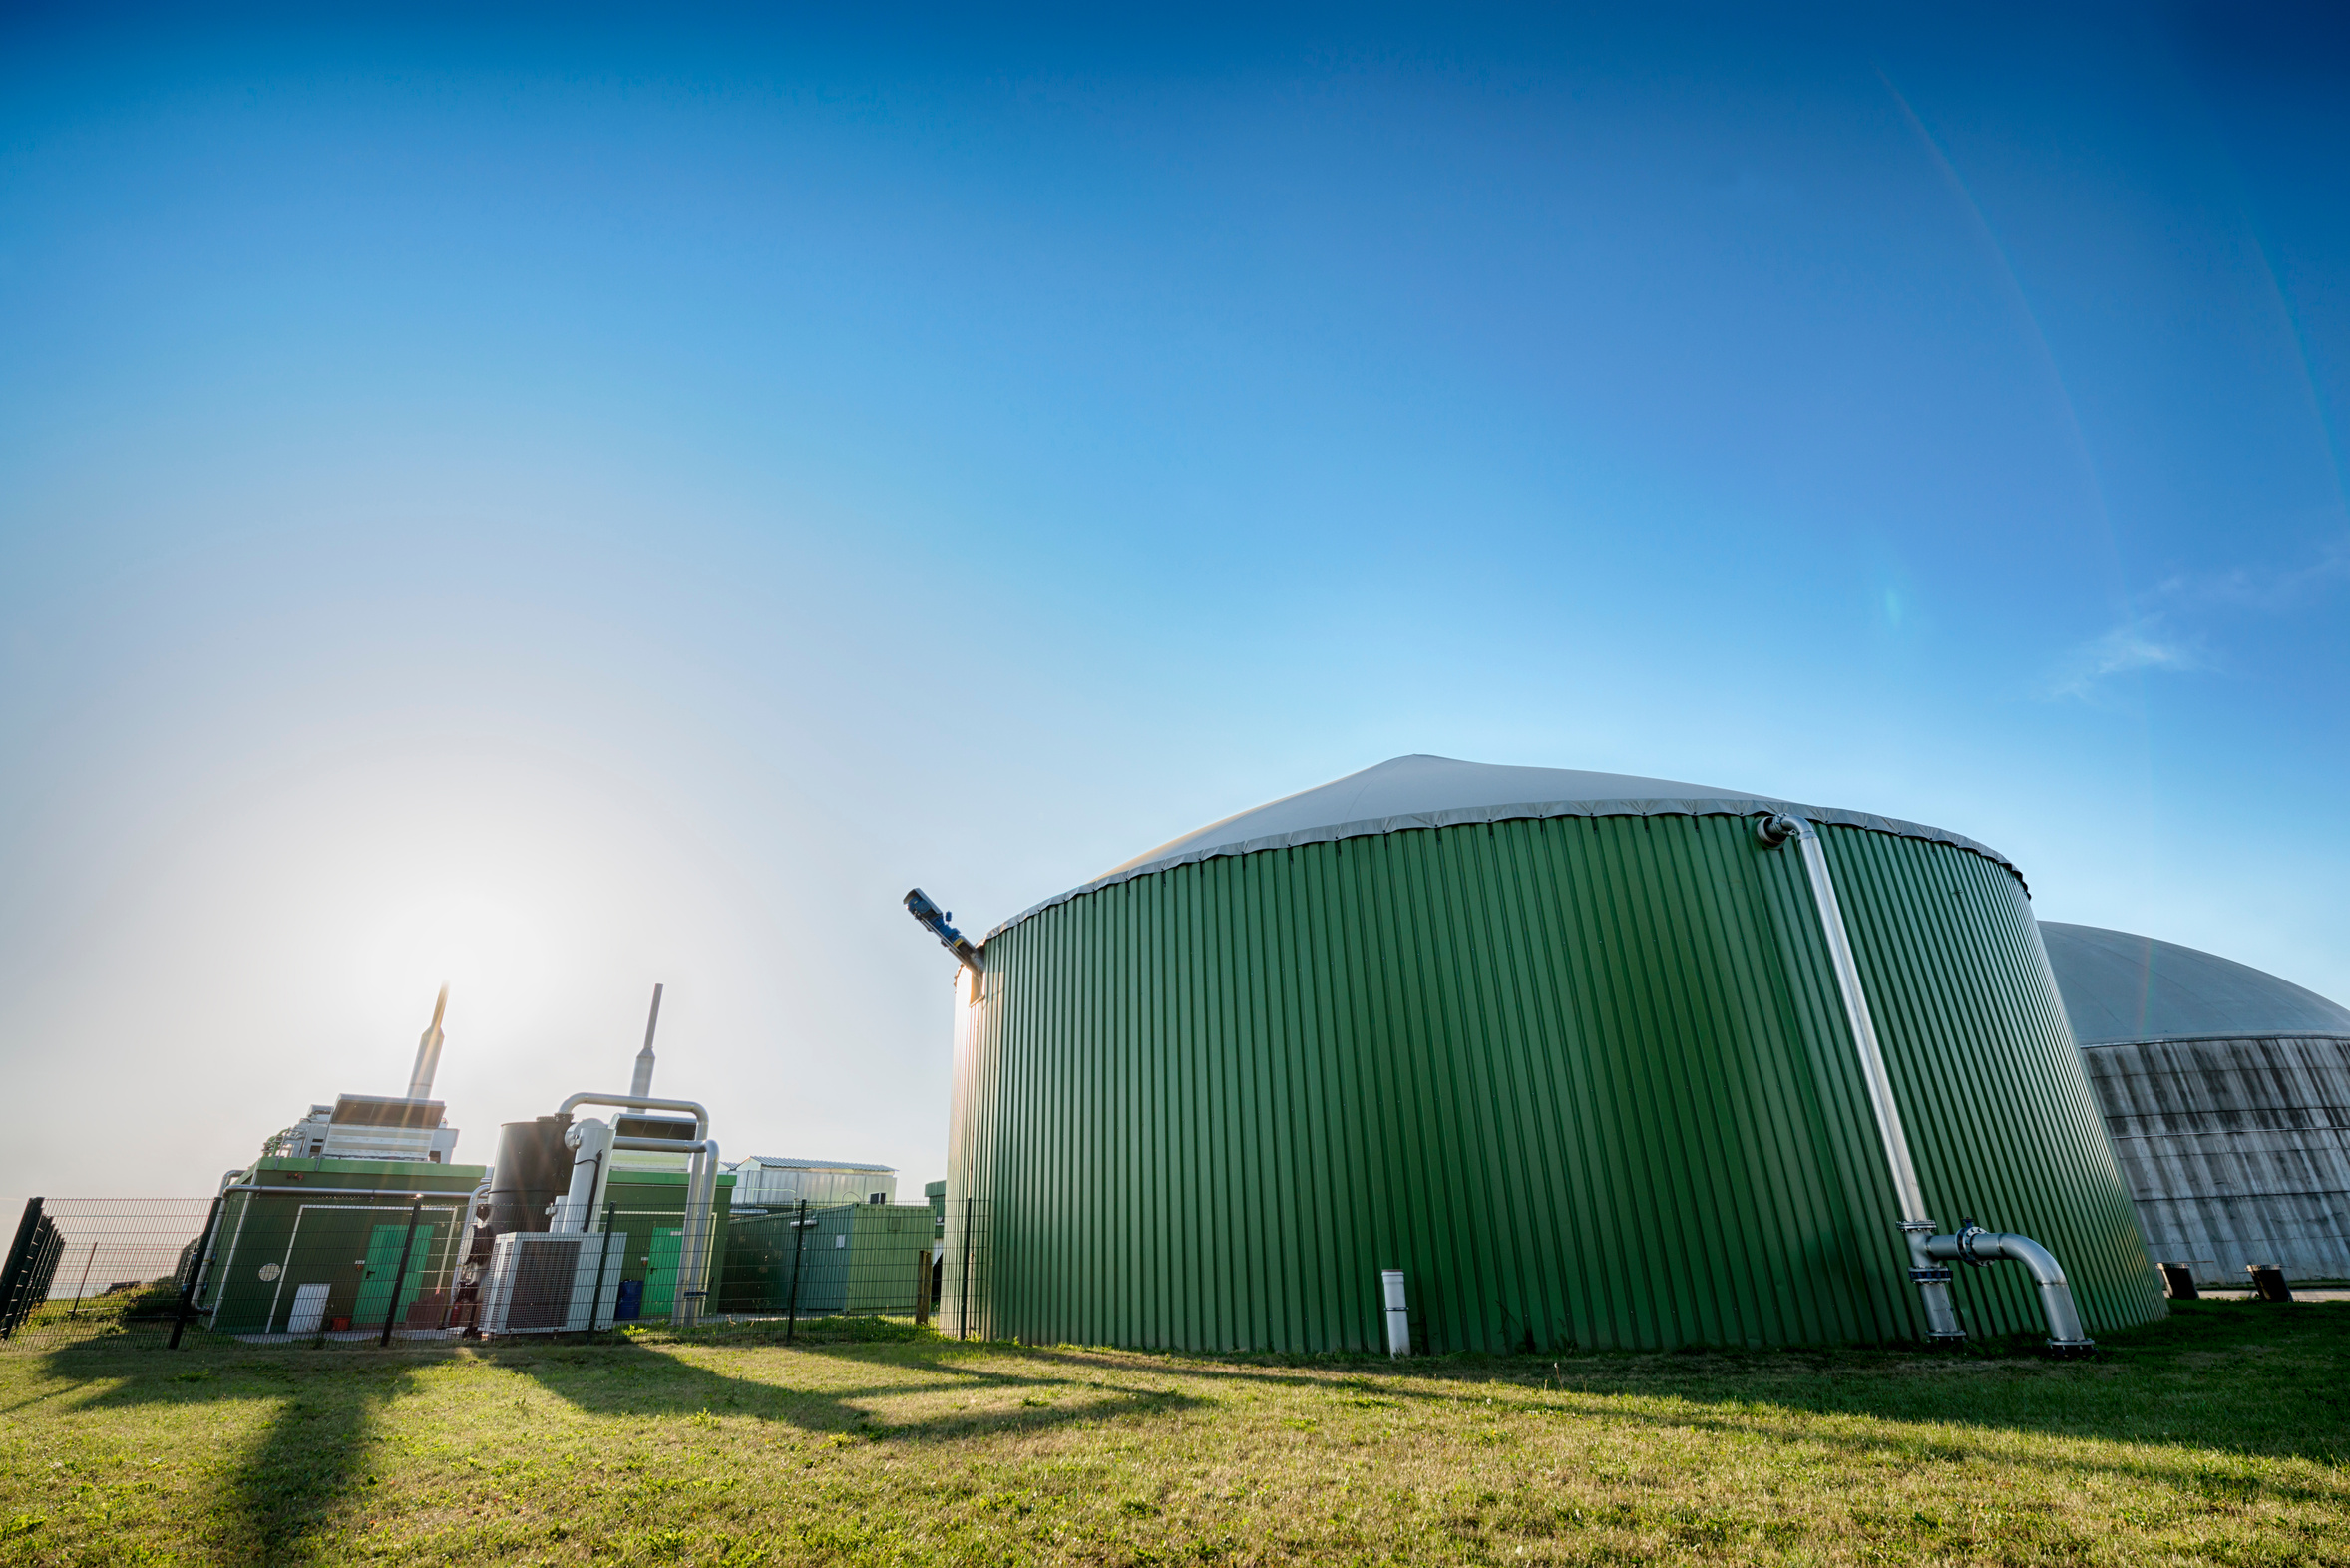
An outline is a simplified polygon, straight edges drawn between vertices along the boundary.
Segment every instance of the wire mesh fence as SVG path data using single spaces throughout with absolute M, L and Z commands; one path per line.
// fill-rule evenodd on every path
M 590 1333 L 640 1325 L 778 1320 L 789 1339 L 802 1320 L 851 1317 L 898 1318 L 966 1336 L 982 1331 L 991 1250 L 984 1205 L 802 1204 L 691 1216 L 678 1209 L 635 1211 L 608 1204 L 588 1231 L 492 1231 L 476 1192 L 387 1192 L 234 1186 L 215 1200 L 34 1199 L 27 1205 L 0 1273 L 0 1351 L 75 1342 L 170 1347 L 220 1339 L 259 1344 Z
M 881 1204 L 797 1205 L 737 1210 L 729 1218 L 720 1284 L 711 1306 L 712 1315 L 728 1321 L 783 1319 L 790 1334 L 801 1319 L 836 1317 L 905 1318 L 961 1335 L 968 1320 L 973 1261 L 984 1252 L 984 1227 L 974 1223 L 982 1210 L 966 1201 L 945 1206 Z M 982 1290 L 986 1276 L 981 1263 L 978 1276 Z
M 185 1270 L 212 1205 L 206 1200 L 35 1200 L 28 1202 L 0 1271 L 0 1345 L 108 1337 L 167 1338 L 177 1322 Z

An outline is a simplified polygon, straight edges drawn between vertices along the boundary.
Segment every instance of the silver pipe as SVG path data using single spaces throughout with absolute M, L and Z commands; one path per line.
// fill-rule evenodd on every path
M 564 1100 L 559 1113 L 568 1115 L 579 1106 L 589 1103 L 635 1110 L 669 1110 L 690 1112 L 696 1119 L 696 1139 L 688 1141 L 614 1137 L 613 1147 L 692 1153 L 694 1162 L 689 1175 L 683 1233 L 680 1238 L 680 1276 L 672 1310 L 671 1324 L 682 1327 L 691 1322 L 692 1291 L 706 1290 L 706 1251 L 715 1238 L 709 1210 L 714 1198 L 718 1143 L 708 1137 L 708 1111 L 699 1102 L 582 1091 Z
M 1392 1360 L 1410 1355 L 1410 1343 L 1405 1276 L 1401 1270 L 1383 1270 L 1380 1274 L 1384 1319 L 1388 1352 Z
M 691 1154 L 694 1162 L 690 1169 L 680 1245 L 679 1281 L 672 1305 L 672 1325 L 686 1326 L 694 1320 L 690 1291 L 707 1290 L 707 1256 L 714 1246 L 714 1196 L 719 1147 L 715 1140 L 679 1140 L 614 1136 L 610 1141 L 611 1149 Z
M 1926 1206 L 1910 1154 L 1907 1136 L 1893 1091 L 1830 872 L 1816 830 L 1807 822 L 1795 818 L 1795 834 L 1859 1060 L 1883 1148 L 1905 1221 L 1923 1220 Z
M 559 1202 L 550 1230 L 561 1232 L 587 1232 L 592 1228 L 592 1217 L 598 1206 L 605 1179 L 612 1139 L 609 1127 L 597 1118 L 582 1118 L 566 1131 L 565 1142 L 576 1154 L 569 1190 Z
M 698 1102 L 593 1092 L 581 1092 L 568 1097 L 559 1109 L 559 1114 L 568 1115 L 581 1104 L 594 1104 L 633 1110 L 674 1110 L 692 1112 L 697 1122 L 697 1138 L 706 1136 L 709 1120 L 707 1109 Z
M 708 1255 L 714 1244 L 714 1195 L 719 1153 L 718 1142 L 705 1138 L 689 1175 L 685 1234 L 681 1239 L 681 1271 L 671 1317 L 673 1326 L 690 1326 L 699 1319 L 707 1289 Z
M 1925 1215 L 1925 1203 L 1831 875 L 1818 834 L 1809 822 L 1790 816 L 1772 816 L 1760 822 L 1757 833 L 1765 845 L 1775 847 L 1793 838 L 1797 843 L 1888 1167 L 1902 1215 L 1897 1223 L 1904 1234 L 1909 1258 L 1909 1278 L 1919 1291 L 1931 1344 L 1959 1341 L 1966 1337 L 1950 1294 L 1951 1272 L 1928 1255 L 1922 1241 L 1936 1229 Z
M 2057 1259 L 2037 1241 L 2016 1233 L 1994 1233 L 1970 1224 L 1957 1233 L 1933 1236 L 1924 1243 L 1927 1254 L 1937 1260 L 1983 1267 L 1998 1261 L 2015 1261 L 2023 1264 L 2038 1288 L 2043 1314 L 2049 1328 L 2049 1348 L 2060 1353 L 2083 1353 L 2095 1349 L 2095 1343 L 2085 1331 L 2065 1275 Z

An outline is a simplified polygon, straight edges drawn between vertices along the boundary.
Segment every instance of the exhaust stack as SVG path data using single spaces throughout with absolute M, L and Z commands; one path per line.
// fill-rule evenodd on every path
M 643 1044 L 635 1060 L 630 1096 L 641 1100 L 648 1095 L 655 1063 L 653 1045 L 663 988 L 662 984 L 656 983 L 653 988 Z
M 442 1023 L 450 987 L 445 982 L 439 992 L 430 1024 L 421 1037 L 406 1096 L 409 1100 L 429 1100 L 444 1039 Z

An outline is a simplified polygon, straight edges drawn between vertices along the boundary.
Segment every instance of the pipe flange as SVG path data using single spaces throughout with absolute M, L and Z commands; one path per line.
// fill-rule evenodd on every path
M 1950 1284 L 1954 1279 L 1954 1271 L 1946 1267 L 1912 1267 L 1908 1272 L 1909 1279 L 1914 1284 L 1922 1285 L 1931 1284 Z
M 2053 1356 L 2061 1358 L 2079 1358 L 2094 1355 L 2098 1347 L 2092 1338 L 2074 1341 L 2050 1340 L 2047 1344 L 2048 1352 Z
M 1973 1249 L 1977 1238 L 1991 1233 L 1977 1225 L 1969 1224 L 1957 1233 L 1956 1242 L 1962 1261 L 1972 1267 L 1979 1268 L 1989 1267 L 1991 1263 L 1999 1260 L 1978 1258 Z
M 1793 817 L 1783 814 L 1772 814 L 1761 818 L 1757 825 L 1757 834 L 1760 842 L 1768 848 L 1778 848 L 1800 833 L 1800 824 Z

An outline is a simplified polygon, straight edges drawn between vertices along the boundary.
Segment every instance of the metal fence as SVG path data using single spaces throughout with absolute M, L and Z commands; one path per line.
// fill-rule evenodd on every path
M 975 1289 L 983 1294 L 986 1282 L 984 1207 L 966 1200 L 948 1205 L 943 1216 L 924 1205 L 852 1204 L 739 1209 L 729 1219 L 712 1316 L 729 1321 L 783 1319 L 790 1336 L 801 1319 L 832 1317 L 911 1318 L 916 1324 L 935 1324 L 944 1332 L 966 1337 L 977 1322 Z
M 75 1341 L 172 1346 L 221 1339 L 260 1344 L 583 1333 L 643 1324 L 779 1320 L 788 1339 L 805 1318 L 901 1318 L 963 1336 L 982 1331 L 990 1251 L 983 1204 L 954 1203 L 942 1221 L 928 1205 L 854 1204 L 737 1209 L 704 1232 L 709 1290 L 680 1292 L 687 1227 L 679 1211 L 633 1213 L 608 1204 L 589 1232 L 490 1232 L 470 1192 L 359 1192 L 277 1188 L 232 1190 L 213 1200 L 34 1199 L 27 1204 L 0 1273 L 0 1350 Z

